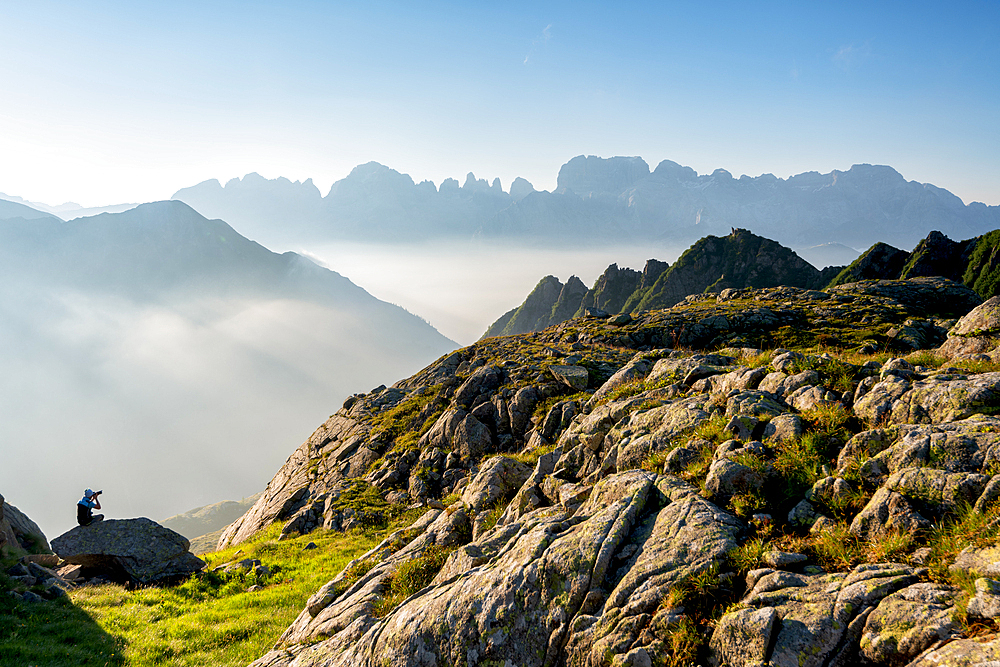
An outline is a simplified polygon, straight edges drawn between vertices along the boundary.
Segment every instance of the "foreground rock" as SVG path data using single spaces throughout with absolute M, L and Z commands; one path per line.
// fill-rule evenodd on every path
M 106 520 L 86 526 L 79 526 L 53 540 L 52 548 L 66 563 L 82 565 L 86 570 L 99 571 L 112 580 L 125 580 L 137 584 L 149 584 L 191 574 L 204 568 L 206 563 L 189 552 L 189 541 L 179 534 L 145 518 L 121 520 Z
M 284 639 L 319 643 L 273 651 L 254 664 L 260 667 L 322 665 L 515 664 L 519 665 L 598 664 L 609 657 L 620 661 L 633 652 L 648 655 L 646 645 L 658 642 L 653 618 L 673 588 L 689 577 L 711 572 L 737 544 L 747 526 L 698 495 L 695 488 L 674 477 L 634 470 L 602 480 L 575 512 L 561 504 L 540 507 L 485 533 L 481 538 L 454 551 L 434 581 L 380 619 L 373 616 L 371 606 L 379 592 L 379 578 L 426 547 L 427 539 L 439 539 L 434 526 L 443 526 L 442 517 L 432 514 L 412 529 L 422 534 L 337 596 L 313 597 L 309 606 Z M 336 591 L 335 580 L 323 590 Z

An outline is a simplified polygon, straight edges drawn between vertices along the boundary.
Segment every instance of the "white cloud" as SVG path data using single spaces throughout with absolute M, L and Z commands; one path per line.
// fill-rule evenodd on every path
M 524 59 L 523 64 L 527 65 L 531 57 L 538 47 L 545 44 L 550 40 L 552 35 L 551 32 L 552 24 L 548 24 L 537 37 L 532 40 L 529 50 Z

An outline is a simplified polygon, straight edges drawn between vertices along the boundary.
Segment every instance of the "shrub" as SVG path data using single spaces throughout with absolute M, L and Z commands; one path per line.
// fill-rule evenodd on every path
M 863 561 L 864 551 L 858 539 L 850 532 L 847 523 L 839 522 L 834 525 L 826 528 L 818 533 L 811 543 L 811 551 L 820 565 L 830 570 L 842 570 L 847 569 Z
M 753 515 L 765 509 L 767 505 L 766 499 L 758 491 L 747 491 L 749 492 L 734 495 L 730 500 L 730 506 L 734 513 L 742 518 L 747 519 Z
M 387 594 L 379 598 L 374 605 L 373 615 L 379 618 L 383 618 L 407 598 L 428 586 L 440 570 L 455 547 L 445 548 L 438 545 L 429 545 L 419 557 L 400 563 L 390 578 Z
M 659 474 L 663 474 L 665 470 L 665 464 L 670 452 L 669 450 L 661 450 L 650 453 L 643 462 L 640 467 L 643 469 Z

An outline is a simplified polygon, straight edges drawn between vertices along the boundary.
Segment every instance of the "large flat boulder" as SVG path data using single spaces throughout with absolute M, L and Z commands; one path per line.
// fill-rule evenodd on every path
M 147 518 L 136 518 L 123 520 L 105 520 L 86 526 L 79 526 L 52 540 L 53 551 L 68 563 L 81 565 L 89 569 L 103 571 L 115 579 L 126 578 L 133 583 L 148 584 L 197 572 L 205 567 L 205 563 L 189 552 L 190 542 L 181 535 Z

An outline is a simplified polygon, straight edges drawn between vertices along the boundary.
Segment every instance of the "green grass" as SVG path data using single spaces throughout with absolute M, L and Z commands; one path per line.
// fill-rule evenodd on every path
M 761 536 L 747 541 L 746 543 L 730 552 L 727 557 L 731 566 L 740 574 L 744 574 L 754 569 L 761 567 L 763 554 L 771 548 L 771 545 L 765 541 Z
M 540 446 L 525 452 L 497 454 L 520 462 L 532 467 L 534 467 L 541 456 L 548 454 L 556 449 L 556 444 L 549 444 Z M 491 458 L 490 455 L 484 458 Z
M 808 356 L 804 359 L 793 362 L 789 375 L 795 374 L 808 370 L 814 370 L 820 374 L 827 388 L 842 393 L 851 390 L 859 378 L 860 368 L 834 358 L 827 359 L 815 356 Z
M 386 411 L 373 415 L 371 421 L 372 429 L 371 436 L 372 440 L 393 441 L 397 451 L 416 445 L 419 438 L 431 428 L 437 419 L 444 411 L 443 405 L 439 405 L 427 416 L 421 420 L 420 418 L 426 407 L 433 401 L 438 401 L 443 385 L 435 385 L 423 389 L 419 394 L 406 398 L 396 405 Z
M 67 600 L 35 605 L 15 604 L 5 596 L 0 597 L 0 665 L 103 665 L 141 667 L 156 665 L 245 666 L 267 652 L 301 611 L 310 595 L 336 576 L 354 558 L 373 547 L 391 531 L 412 523 L 416 516 L 409 514 L 398 518 L 385 529 L 342 533 L 318 531 L 296 539 L 276 540 L 281 524 L 276 524 L 248 542 L 203 556 L 209 567 L 176 586 L 129 589 L 113 584 L 75 589 Z M 227 574 L 210 572 L 215 565 L 245 558 L 259 558 L 272 572 L 259 580 L 251 573 Z M 302 547 L 312 540 L 319 548 L 306 550 Z M 256 592 L 245 591 L 253 583 L 262 587 Z

